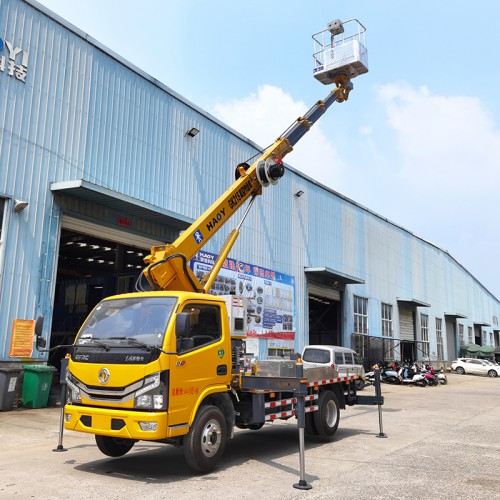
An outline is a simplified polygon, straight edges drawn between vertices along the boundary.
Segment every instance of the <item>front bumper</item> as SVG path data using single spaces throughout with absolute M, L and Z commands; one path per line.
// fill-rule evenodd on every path
M 168 430 L 168 416 L 167 412 L 146 412 L 81 406 L 70 404 L 66 404 L 64 411 L 65 415 L 64 422 L 65 429 L 75 431 L 121 438 L 125 438 L 137 440 L 158 440 L 172 437 L 172 433 Z M 148 431 L 142 430 L 139 423 L 148 422 L 156 423 L 156 430 Z

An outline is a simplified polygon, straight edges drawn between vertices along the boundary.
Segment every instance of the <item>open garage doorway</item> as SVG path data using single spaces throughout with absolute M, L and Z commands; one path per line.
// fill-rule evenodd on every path
M 326 345 L 341 345 L 340 324 L 340 301 L 314 295 L 308 294 L 309 316 L 309 344 Z
M 131 292 L 135 290 L 135 282 L 145 265 L 143 259 L 150 251 L 150 247 L 128 245 L 102 238 L 101 235 L 93 236 L 62 228 L 59 249 L 50 346 L 72 343 L 80 327 L 89 313 L 101 299 L 114 294 Z M 56 350 L 48 361 L 57 368 L 64 352 Z M 129 236 L 130 241 L 134 238 Z

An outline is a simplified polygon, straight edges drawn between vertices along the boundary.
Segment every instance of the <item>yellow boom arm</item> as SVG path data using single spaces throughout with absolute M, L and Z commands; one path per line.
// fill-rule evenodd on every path
M 153 289 L 207 292 L 236 239 L 239 233 L 237 229 L 230 232 L 212 272 L 200 282 L 191 270 L 187 263 L 221 228 L 248 199 L 262 194 L 262 188 L 276 183 L 285 171 L 281 160 L 329 107 L 334 101 L 341 102 L 347 99 L 352 85 L 347 77 L 340 75 L 337 82 L 337 86 L 324 101 L 319 101 L 302 117 L 298 119 L 250 166 L 243 164 L 238 166 L 238 178 L 200 217 L 171 244 L 152 247 L 151 252 L 144 260 L 147 266 L 142 272 Z

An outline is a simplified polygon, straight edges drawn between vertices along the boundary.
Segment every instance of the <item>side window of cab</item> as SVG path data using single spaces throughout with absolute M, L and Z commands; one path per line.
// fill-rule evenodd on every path
M 189 347 L 195 349 L 214 342 L 221 339 L 221 312 L 219 307 L 211 305 L 192 303 L 185 306 L 182 312 L 187 312 L 190 316 L 190 332 L 189 336 L 192 340 L 192 347 Z

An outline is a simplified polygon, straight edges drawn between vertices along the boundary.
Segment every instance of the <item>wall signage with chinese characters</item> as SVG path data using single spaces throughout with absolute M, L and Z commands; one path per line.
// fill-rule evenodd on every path
M 14 77 L 21 82 L 26 83 L 26 80 L 28 68 L 28 61 L 29 53 L 20 47 L 16 47 L 13 43 L 0 37 L 0 71 Z
M 19 319 L 14 319 L 13 321 L 11 341 L 9 357 L 32 357 L 35 324 L 35 320 Z
M 246 324 L 246 337 L 277 339 L 291 341 L 295 339 L 294 313 L 295 285 L 293 277 L 273 270 L 227 258 L 209 292 L 215 295 L 233 295 L 246 297 L 248 301 Z M 208 252 L 200 251 L 190 260 L 190 266 L 197 278 L 201 280 L 205 274 L 212 269 L 217 256 Z

